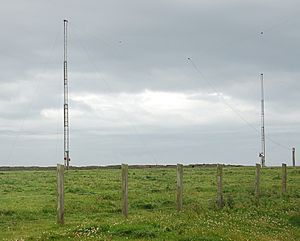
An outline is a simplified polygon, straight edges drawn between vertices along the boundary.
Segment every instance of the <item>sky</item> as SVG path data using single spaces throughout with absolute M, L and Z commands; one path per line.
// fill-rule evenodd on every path
M 260 85 L 260 74 L 264 73 L 266 148 L 266 165 L 273 166 L 284 162 L 291 166 L 291 148 L 300 146 L 300 97 L 299 93 L 300 25 L 300 2 L 295 0 L 281 1 L 277 0 L 253 1 L 229 0 L 155 0 L 150 1 L 136 0 L 87 0 L 83 1 L 59 0 L 31 0 L 23 1 L 11 0 L 2 2 L 0 10 L 0 166 L 52 166 L 63 162 L 63 20 L 68 19 L 68 62 L 70 121 L 70 149 L 71 165 L 80 166 L 92 165 L 137 164 L 215 163 L 253 165 L 260 162 L 258 155 L 261 150 L 260 123 L 261 92 Z

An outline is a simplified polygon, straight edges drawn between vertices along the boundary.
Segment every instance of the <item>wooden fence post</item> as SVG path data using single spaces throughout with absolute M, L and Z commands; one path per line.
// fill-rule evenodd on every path
M 286 194 L 287 188 L 287 168 L 286 164 L 282 163 L 282 195 Z
M 64 224 L 64 165 L 57 164 L 57 223 L 62 224 Z
M 183 208 L 183 165 L 181 164 L 177 164 L 177 211 L 181 211 Z
M 295 154 L 295 148 L 292 148 L 292 157 L 293 167 L 297 166 L 296 165 Z
M 261 166 L 260 164 L 256 164 L 255 180 L 255 197 L 257 200 L 257 202 L 260 196 L 260 174 Z
M 128 165 L 126 164 L 122 164 L 122 168 L 121 166 L 122 172 L 122 213 L 125 217 L 126 219 L 128 216 Z
M 218 208 L 223 208 L 224 204 L 223 195 L 223 186 L 222 182 L 223 176 L 223 171 L 222 169 L 223 165 L 218 164 L 217 167 L 217 204 Z

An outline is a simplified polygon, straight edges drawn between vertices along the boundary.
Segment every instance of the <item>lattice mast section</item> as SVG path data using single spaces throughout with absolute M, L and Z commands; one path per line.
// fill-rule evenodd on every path
M 261 110 L 261 151 L 260 155 L 261 159 L 261 164 L 264 168 L 265 164 L 266 156 L 265 150 L 266 152 L 265 135 L 265 124 L 264 119 L 265 115 L 264 104 L 264 77 L 262 73 L 261 75 Z
M 64 60 L 63 64 L 64 76 L 64 164 L 67 168 L 68 170 L 69 166 L 70 159 L 69 144 L 69 139 L 70 141 L 69 132 L 69 111 L 68 98 L 69 100 L 68 93 L 69 92 L 68 85 L 68 81 L 67 56 L 67 36 L 68 20 L 64 20 Z

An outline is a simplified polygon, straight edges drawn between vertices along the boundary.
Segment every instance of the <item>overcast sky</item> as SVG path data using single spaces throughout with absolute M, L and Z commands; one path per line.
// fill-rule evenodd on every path
M 260 73 L 264 73 L 267 147 L 266 165 L 291 164 L 291 147 L 300 147 L 300 94 L 300 60 L 300 2 L 295 0 L 254 0 L 250 1 L 232 0 L 157 0 L 148 1 L 136 0 L 70 1 L 52 0 L 44 1 L 30 0 L 24 1 L 10 0 L 1 2 L 0 15 L 0 165 L 55 165 L 63 161 L 63 19 L 69 19 L 69 46 L 70 122 L 70 145 L 71 165 L 104 165 L 125 163 L 134 164 L 219 163 L 253 165 L 259 161 L 260 144 Z

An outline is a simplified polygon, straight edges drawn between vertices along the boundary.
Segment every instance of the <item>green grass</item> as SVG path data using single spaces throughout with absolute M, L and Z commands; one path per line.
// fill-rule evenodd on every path
M 56 224 L 56 170 L 40 171 L 0 171 L 0 240 L 121 240 L 169 240 L 188 241 L 267 240 L 300 240 L 300 169 L 288 168 L 288 194 L 281 196 L 281 168 L 266 168 L 261 170 L 261 197 L 258 204 L 254 197 L 254 187 L 255 171 L 254 167 L 225 167 L 223 180 L 225 207 L 221 210 L 216 209 L 216 167 L 210 167 L 184 168 L 184 209 L 181 213 L 176 212 L 176 168 L 166 168 L 129 169 L 129 216 L 127 220 L 121 216 L 121 169 L 69 170 L 65 175 L 65 226 Z

